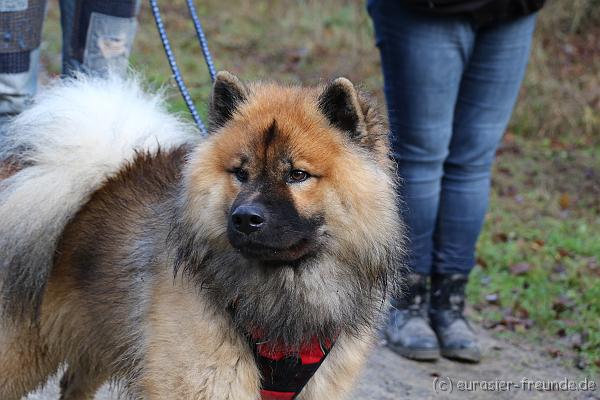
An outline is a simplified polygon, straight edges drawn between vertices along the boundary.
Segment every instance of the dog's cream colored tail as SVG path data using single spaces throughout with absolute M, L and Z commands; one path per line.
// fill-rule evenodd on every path
M 194 140 L 194 129 L 167 113 L 160 97 L 147 95 L 134 80 L 124 81 L 117 78 L 99 79 L 80 77 L 58 83 L 44 92 L 29 109 L 17 117 L 9 126 L 5 136 L 0 135 L 0 162 L 15 162 L 24 167 L 15 174 L 0 181 L 0 281 L 2 310 L 14 316 L 26 314 L 35 315 L 51 268 L 57 244 L 67 223 L 107 178 L 117 173 L 124 164 L 133 159 L 137 151 L 154 151 L 159 148 L 168 149 Z

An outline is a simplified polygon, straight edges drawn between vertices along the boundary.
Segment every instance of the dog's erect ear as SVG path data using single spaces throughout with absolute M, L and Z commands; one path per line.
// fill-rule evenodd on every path
M 324 114 L 331 125 L 349 134 L 351 138 L 357 138 L 365 132 L 365 127 L 364 116 L 360 104 L 357 91 L 354 86 L 348 79 L 341 77 L 328 84 L 320 95 L 318 101 L 318 107 Z
M 211 131 L 224 125 L 232 116 L 241 103 L 245 101 L 248 95 L 248 90 L 244 84 L 234 75 L 226 71 L 220 71 L 217 74 L 214 82 L 210 101 L 209 116 L 209 123 Z

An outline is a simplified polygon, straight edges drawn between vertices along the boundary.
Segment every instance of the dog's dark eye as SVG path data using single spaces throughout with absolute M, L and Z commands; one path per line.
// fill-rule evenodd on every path
M 242 183 L 247 181 L 248 179 L 248 172 L 245 170 L 241 168 L 237 168 L 232 171 L 238 181 L 242 182 Z
M 302 182 L 308 179 L 310 176 L 307 172 L 300 170 L 292 170 L 289 175 L 288 180 L 288 182 L 293 183 L 297 183 Z

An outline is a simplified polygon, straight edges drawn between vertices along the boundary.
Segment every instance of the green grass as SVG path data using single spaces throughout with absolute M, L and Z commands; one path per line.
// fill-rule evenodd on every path
M 480 265 L 474 271 L 469 290 L 470 302 L 475 305 L 477 318 L 505 334 L 531 338 L 545 351 L 560 349 L 566 362 L 583 357 L 588 373 L 596 373 L 600 367 L 600 267 L 593 266 L 600 261 L 600 61 L 600 0 L 550 0 L 540 15 L 529 68 L 495 172 L 490 210 L 479 245 Z M 311 83 L 346 75 L 376 96 L 383 103 L 379 55 L 374 43 L 372 26 L 362 0 L 338 0 L 326 2 L 314 0 L 284 0 L 228 1 L 207 0 L 198 3 L 217 68 L 227 69 L 246 79 L 275 79 L 280 81 Z M 184 77 L 201 113 L 205 114 L 210 83 L 183 0 L 163 1 L 163 16 Z M 155 85 L 174 84 L 147 4 L 143 2 L 132 60 L 133 67 Z M 60 34 L 56 0 L 51 0 L 45 33 L 43 59 L 51 76 L 60 72 Z M 171 90 L 169 100 L 173 110 L 185 113 L 186 109 L 176 90 Z M 510 265 L 527 262 L 532 268 L 523 275 L 511 274 Z M 505 315 L 516 319 L 514 326 L 497 325 Z M 498 294 L 498 305 L 490 304 L 485 298 L 491 294 Z M 556 308 L 565 308 L 557 317 Z
M 469 287 L 469 297 L 484 324 L 502 332 L 539 339 L 543 351 L 552 354 L 563 353 L 565 361 L 578 363 L 591 373 L 600 368 L 600 332 L 598 328 L 600 317 L 600 175 L 586 175 L 586 166 L 596 173 L 600 172 L 597 149 L 563 151 L 550 149 L 543 141 L 516 138 L 514 143 L 506 144 L 497 161 L 490 207 L 478 248 L 479 264 L 474 270 Z M 522 271 L 511 271 L 511 266 L 527 262 Z M 561 176 L 552 174 L 562 170 Z
M 585 366 L 590 367 L 600 359 L 600 333 L 598 329 L 600 310 L 600 264 L 598 260 L 600 244 L 597 239 L 600 235 L 600 217 L 591 223 L 581 218 L 562 223 L 548 217 L 524 224 L 515 224 L 514 217 L 498 207 L 494 198 L 489 223 L 480 240 L 479 249 L 480 259 L 485 260 L 486 268 L 479 266 L 474 270 L 469 290 L 470 301 L 478 307 L 487 323 L 496 323 L 503 320 L 506 315 L 517 318 L 514 326 L 499 325 L 502 330 L 513 330 L 520 335 L 524 335 L 526 330 L 532 329 L 544 334 L 544 350 L 550 352 L 557 348 L 566 353 L 579 353 Z M 531 265 L 531 270 L 523 275 L 516 276 L 510 272 L 508 266 L 519 262 L 526 262 Z M 492 238 L 496 232 L 509 232 L 510 239 L 505 243 L 495 243 Z M 486 296 L 490 294 L 497 294 L 500 304 L 496 307 L 486 305 Z M 544 238 L 544 245 L 540 248 L 534 245 L 540 238 Z

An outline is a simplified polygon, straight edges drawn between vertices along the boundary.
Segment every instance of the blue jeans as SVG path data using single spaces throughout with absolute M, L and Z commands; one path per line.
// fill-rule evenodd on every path
M 477 26 L 465 16 L 435 16 L 408 9 L 402 1 L 384 0 L 369 0 L 368 9 L 374 22 L 376 39 L 381 55 L 390 125 L 392 150 L 403 182 L 400 189 L 403 217 L 408 226 L 411 249 L 409 264 L 413 271 L 424 275 L 460 273 L 468 274 L 475 264 L 475 246 L 481 230 L 488 204 L 491 168 L 496 149 L 507 126 L 526 69 L 535 22 L 535 14 L 487 26 Z

